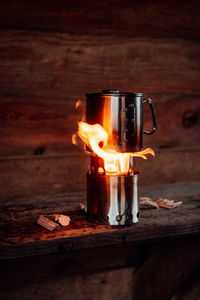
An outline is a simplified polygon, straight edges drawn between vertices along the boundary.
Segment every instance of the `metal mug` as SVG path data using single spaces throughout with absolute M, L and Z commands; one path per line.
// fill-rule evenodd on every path
M 109 146 L 114 147 L 117 151 L 122 152 L 137 152 L 142 150 L 143 146 L 143 133 L 149 135 L 153 134 L 156 130 L 156 121 L 154 109 L 152 101 L 150 98 L 145 98 L 143 93 L 129 93 L 120 92 L 116 90 L 103 90 L 103 93 L 94 93 L 86 94 L 86 121 L 90 124 L 94 124 L 98 123 L 104 127 L 108 134 L 108 142 Z M 152 130 L 150 131 L 143 130 L 143 105 L 146 101 L 150 105 L 151 110 L 153 123 Z

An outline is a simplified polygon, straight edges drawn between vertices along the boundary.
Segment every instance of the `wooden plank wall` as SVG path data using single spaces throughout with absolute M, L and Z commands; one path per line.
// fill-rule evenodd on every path
M 186 1 L 124 1 L 120 0 L 114 1 L 49 1 L 45 2 L 37 1 L 13 0 L 1 2 L 0 17 L 0 168 L 0 199 L 33 195 L 61 193 L 85 190 L 85 174 L 88 168 L 88 156 L 81 150 L 71 144 L 71 136 L 76 130 L 76 121 L 81 119 L 82 111 L 74 109 L 77 98 L 84 100 L 84 93 L 113 88 L 125 91 L 143 91 L 145 95 L 153 99 L 157 115 L 158 131 L 154 136 L 144 136 L 144 147 L 153 147 L 157 154 L 156 159 L 151 158 L 147 161 L 137 160 L 141 185 L 146 184 L 198 180 L 200 175 L 200 54 L 200 4 L 198 0 Z M 147 107 L 145 110 L 145 128 L 151 128 L 151 117 Z

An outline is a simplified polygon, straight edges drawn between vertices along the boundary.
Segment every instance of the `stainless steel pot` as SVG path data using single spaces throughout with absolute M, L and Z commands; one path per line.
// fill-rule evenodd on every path
M 143 93 L 125 93 L 114 90 L 103 90 L 103 93 L 96 93 L 86 94 L 86 121 L 90 124 L 94 124 L 98 123 L 104 127 L 107 132 L 109 136 L 109 141 L 108 139 L 109 146 L 114 147 L 119 152 L 134 152 L 141 151 L 143 147 L 143 133 L 149 135 L 153 134 L 156 130 L 156 121 L 154 109 L 152 101 L 150 98 L 144 98 Z M 150 106 L 152 117 L 153 123 L 152 130 L 150 131 L 143 130 L 143 105 L 147 102 Z

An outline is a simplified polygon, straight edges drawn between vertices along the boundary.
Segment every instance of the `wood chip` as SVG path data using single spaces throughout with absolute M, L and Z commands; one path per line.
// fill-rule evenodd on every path
M 178 207 L 182 205 L 182 201 L 178 202 L 173 201 L 175 200 L 171 200 L 164 198 L 159 198 L 158 200 L 154 201 L 150 198 L 148 197 L 140 197 L 140 203 L 141 205 L 145 205 L 157 208 L 161 207 L 165 208 L 170 209 Z
M 64 226 L 68 226 L 69 225 L 71 220 L 69 216 L 63 215 L 56 215 L 55 220 L 56 221 L 61 225 Z
M 50 231 L 57 230 L 59 227 L 59 225 L 48 218 L 42 215 L 40 215 L 37 220 L 37 224 L 45 228 Z
M 182 201 L 178 202 L 174 202 L 174 200 L 170 200 L 165 198 L 158 198 L 160 199 L 156 200 L 156 203 L 161 207 L 165 208 L 170 209 L 178 207 L 182 205 Z
M 85 213 L 87 213 L 87 206 L 83 203 L 79 203 L 81 210 Z
M 67 226 L 69 225 L 71 220 L 69 216 L 64 215 L 60 214 L 53 214 L 48 216 L 50 217 L 50 218 L 56 222 L 57 222 L 61 225 L 63 226 Z
M 159 207 L 158 203 L 152 200 L 151 198 L 147 197 L 140 197 L 139 202 L 141 205 L 145 205 L 157 208 L 158 210 L 159 208 Z

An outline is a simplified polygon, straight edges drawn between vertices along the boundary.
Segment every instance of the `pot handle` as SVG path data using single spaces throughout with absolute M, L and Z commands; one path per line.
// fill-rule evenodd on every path
M 148 102 L 148 103 L 150 106 L 152 115 L 153 123 L 153 127 L 151 132 L 149 131 L 143 131 L 144 134 L 146 134 L 150 135 L 154 133 L 156 131 L 157 127 L 156 122 L 155 113 L 152 101 L 150 98 L 147 98 L 143 100 L 143 103 Z

